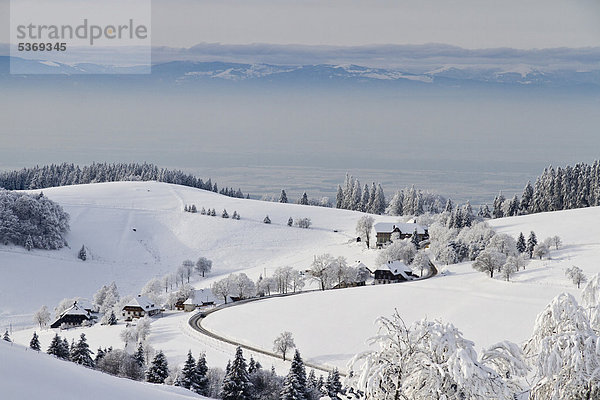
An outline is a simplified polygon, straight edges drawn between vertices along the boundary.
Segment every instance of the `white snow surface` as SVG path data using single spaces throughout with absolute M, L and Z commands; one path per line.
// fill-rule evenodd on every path
M 83 367 L 73 363 L 60 360 L 43 352 L 39 353 L 25 347 L 1 341 L 0 348 L 0 392 L 3 399 L 15 399 L 74 400 L 102 400 L 106 399 L 117 400 L 143 399 L 148 400 L 169 400 L 208 399 L 183 388 L 171 386 L 150 384 L 116 377 Z
M 184 259 L 204 256 L 213 260 L 213 270 L 206 279 L 196 278 L 194 286 L 204 288 L 231 272 L 245 271 L 252 279 L 286 265 L 301 269 L 308 268 L 314 256 L 327 252 L 335 256 L 346 256 L 350 264 L 359 260 L 372 269 L 379 250 L 366 250 L 364 243 L 355 243 L 355 225 L 362 214 L 350 211 L 231 198 L 196 189 L 153 182 L 121 182 L 45 189 L 44 194 L 61 204 L 71 215 L 71 231 L 67 238 L 72 247 L 57 251 L 30 251 L 14 247 L 0 247 L 0 329 L 19 321 L 32 325 L 31 314 L 44 303 L 51 309 L 64 297 L 90 297 L 101 286 L 115 280 L 122 295 L 135 294 L 151 278 L 174 270 Z M 589 277 L 600 270 L 597 261 L 600 246 L 599 207 L 494 220 L 490 222 L 497 230 L 514 236 L 534 230 L 541 241 L 547 236 L 560 235 L 565 243 L 561 249 L 552 251 L 550 260 L 534 260 L 509 283 L 472 270 L 470 263 L 448 266 L 446 274 L 422 281 L 334 290 L 266 300 L 229 308 L 210 315 L 204 322 L 205 327 L 230 338 L 271 351 L 273 340 L 283 331 L 291 331 L 304 359 L 345 369 L 346 362 L 356 353 L 367 349 L 366 339 L 376 333 L 373 323 L 378 316 L 390 316 L 396 308 L 408 324 L 424 317 L 452 322 L 479 348 L 507 339 L 520 343 L 530 335 L 535 317 L 554 296 L 566 291 L 579 297 L 579 291 L 564 277 L 564 269 L 578 264 Z M 182 364 L 189 348 L 195 354 L 205 350 L 209 365 L 223 368 L 234 353 L 233 347 L 199 335 L 186 326 L 190 313 L 170 312 L 152 322 L 149 340 L 153 348 L 165 351 L 171 365 Z M 111 327 L 97 325 L 57 332 L 70 340 L 85 332 L 92 351 L 99 346 L 123 348 L 119 335 L 124 324 Z M 185 203 L 216 210 L 219 216 L 224 207 L 231 214 L 237 210 L 243 218 L 239 221 L 182 212 Z M 311 217 L 312 229 L 289 228 L 285 222 L 290 217 Z M 265 367 L 274 364 L 279 374 L 287 373 L 290 364 L 255 355 Z M 17 343 L 28 344 L 34 328 L 12 334 Z M 43 349 L 47 348 L 54 330 L 38 330 Z M 83 243 L 88 249 L 88 261 L 77 260 L 77 253 Z M 402 222 L 398 217 L 376 216 L 376 222 Z M 262 222 L 267 213 L 274 223 L 268 225 Z

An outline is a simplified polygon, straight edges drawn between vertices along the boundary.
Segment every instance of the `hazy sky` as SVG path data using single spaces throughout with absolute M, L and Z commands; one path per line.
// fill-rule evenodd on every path
M 469 48 L 506 47 L 523 48 L 600 46 L 600 1 L 594 0 L 362 0 L 153 0 L 153 41 L 155 45 L 180 46 L 187 47 L 202 42 L 236 43 L 280 43 L 354 45 L 390 43 L 397 44 L 447 43 Z M 0 13 L 3 27 L 0 31 L 0 42 L 8 42 L 8 0 L 0 0 Z

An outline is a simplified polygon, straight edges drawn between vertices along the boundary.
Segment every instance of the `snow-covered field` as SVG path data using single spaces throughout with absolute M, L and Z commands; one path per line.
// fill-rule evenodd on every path
M 142 399 L 153 400 L 174 400 L 207 399 L 186 389 L 178 387 L 137 382 L 124 378 L 120 378 L 82 367 L 73 363 L 59 360 L 42 352 L 36 352 L 21 346 L 0 341 L 0 392 L 3 399 L 79 400 L 83 398 L 90 400 L 99 400 L 103 399 L 120 400 Z
M 362 214 L 350 211 L 236 199 L 186 187 L 150 182 L 120 182 L 45 189 L 44 194 L 62 205 L 71 215 L 71 231 L 67 238 L 72 247 L 57 251 L 28 251 L 13 247 L 0 247 L 0 329 L 21 323 L 31 324 L 31 314 L 44 303 L 52 308 L 64 297 L 90 297 L 101 285 L 116 281 L 122 295 L 136 293 L 150 278 L 173 272 L 183 259 L 204 256 L 213 260 L 213 272 L 206 279 L 193 282 L 197 288 L 207 287 L 215 280 L 231 272 L 245 271 L 252 279 L 286 265 L 303 270 L 309 266 L 314 256 L 327 252 L 372 266 L 378 252 L 353 241 L 356 222 Z M 357 352 L 367 348 L 364 340 L 376 333 L 373 322 L 379 315 L 390 316 L 396 308 L 407 323 L 425 317 L 453 322 L 478 348 L 506 339 L 521 343 L 530 334 L 535 316 L 558 293 L 565 291 L 578 295 L 578 291 L 564 276 L 564 268 L 577 264 L 589 276 L 600 271 L 595 261 L 600 249 L 600 228 L 594 224 L 600 218 L 600 207 L 502 219 L 490 222 L 498 231 L 516 235 L 534 230 L 540 240 L 555 234 L 563 237 L 564 247 L 551 252 L 551 260 L 533 261 L 509 283 L 472 270 L 470 263 L 450 266 L 446 275 L 419 282 L 309 293 L 285 298 L 271 299 L 227 309 L 210 315 L 203 323 L 207 328 L 239 341 L 271 350 L 273 339 L 284 330 L 291 331 L 304 357 L 310 361 L 342 367 Z M 195 353 L 206 351 L 209 365 L 223 367 L 234 352 L 232 347 L 201 336 L 187 328 L 188 313 L 169 313 L 153 322 L 149 341 L 154 348 L 164 350 L 171 364 L 181 364 L 189 348 Z M 70 339 L 85 331 L 91 348 L 123 345 L 119 337 L 121 324 L 114 327 L 96 326 L 59 332 Z M 218 215 L 225 207 L 230 214 L 236 209 L 243 218 L 239 221 L 182 212 L 185 203 L 217 210 Z M 314 226 L 307 230 L 285 226 L 289 217 L 310 217 Z M 16 342 L 28 344 L 33 328 L 12 334 Z M 287 365 L 261 358 L 262 365 L 275 365 L 279 373 L 286 373 Z M 88 249 L 88 261 L 82 262 L 75 256 L 83 243 Z M 42 348 L 46 348 L 54 331 L 42 331 L 40 335 Z M 397 221 L 396 217 L 377 217 L 377 221 Z M 273 222 L 270 226 L 262 222 L 267 213 Z

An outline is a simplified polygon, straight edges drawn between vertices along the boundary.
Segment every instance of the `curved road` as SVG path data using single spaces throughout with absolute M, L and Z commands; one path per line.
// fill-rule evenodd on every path
M 191 316 L 188 322 L 191 328 L 200 333 L 206 336 L 222 342 L 254 352 L 278 359 L 283 360 L 283 358 L 280 354 L 265 350 L 261 348 L 247 345 L 224 337 L 208 330 L 202 326 L 202 320 L 208 316 L 208 315 L 223 309 L 248 303 L 272 298 L 283 297 L 321 291 L 318 289 L 299 292 L 274 295 L 237 301 L 232 303 L 224 304 L 218 306 L 212 309 L 205 311 L 200 311 Z M 429 272 L 426 276 L 415 280 L 416 281 L 425 280 L 437 275 L 439 270 L 431 262 Z M 328 373 L 334 369 L 319 365 L 308 362 L 304 362 L 305 366 Z M 341 377 L 346 375 L 340 372 Z

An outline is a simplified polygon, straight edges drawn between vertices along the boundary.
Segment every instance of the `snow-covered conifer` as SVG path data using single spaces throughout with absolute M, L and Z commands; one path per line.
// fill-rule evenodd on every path
M 533 231 L 531 231 L 527 241 L 527 246 L 526 250 L 529 255 L 530 258 L 533 258 L 533 254 L 535 247 L 538 243 L 536 235 Z
M 287 195 L 284 189 L 282 189 L 281 192 L 279 199 L 279 202 L 282 203 L 288 203 L 288 200 Z
M 92 357 L 91 358 L 92 351 L 90 350 L 84 333 L 82 333 L 79 340 L 73 347 L 71 351 L 71 361 L 75 363 L 83 365 L 89 367 L 93 367 L 94 363 Z
M 291 216 L 288 220 L 287 224 L 290 228 L 293 224 L 293 219 Z
M 3 336 L 3 340 L 7 342 L 12 342 L 12 339 L 11 341 L 10 336 L 8 330 L 6 330 Z
M 78 254 L 78 258 L 83 261 L 86 261 L 87 257 L 87 253 L 86 250 L 85 245 L 82 245 L 82 246 Z
M 522 232 L 520 232 L 519 236 L 516 243 L 516 247 L 519 253 L 524 253 L 527 249 L 527 245 L 525 239 L 525 238 Z
M 169 370 L 167 361 L 165 356 L 163 352 L 159 351 L 155 356 L 151 364 L 146 373 L 146 378 L 147 382 L 154 383 L 162 384 L 169 375 Z
M 246 363 L 241 347 L 237 347 L 235 357 L 233 361 L 229 366 L 224 379 L 221 391 L 221 400 L 250 400 L 252 397 L 252 385 L 250 381 Z
M 36 332 L 34 332 L 33 335 L 32 339 L 30 340 L 29 347 L 32 349 L 36 351 L 40 351 L 41 350 L 41 346 L 39 340 L 39 338 Z
M 271 224 L 271 220 L 268 215 L 264 218 L 263 222 L 266 224 Z

